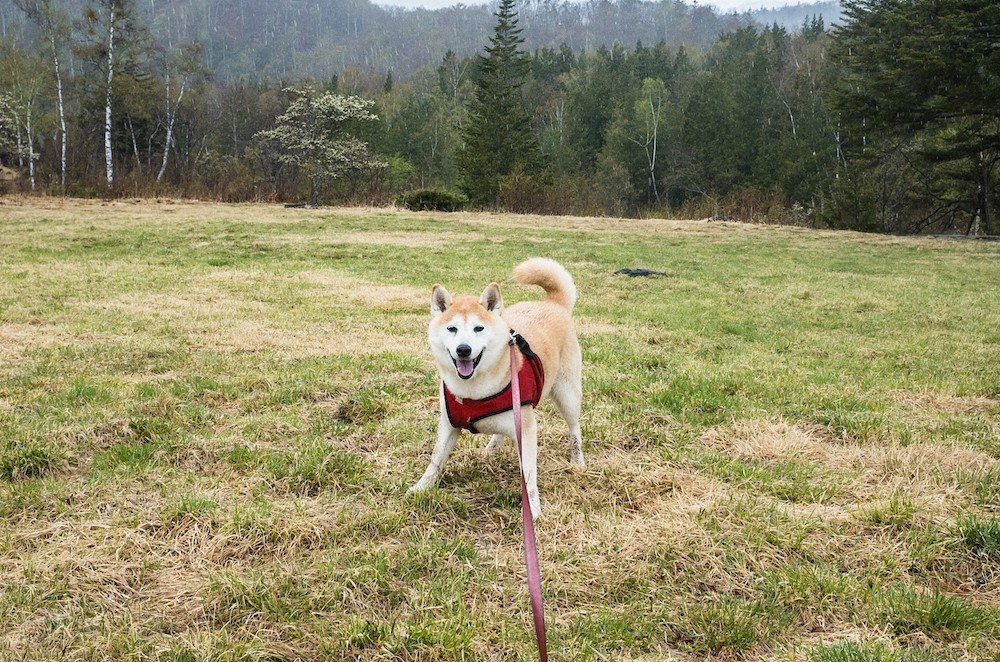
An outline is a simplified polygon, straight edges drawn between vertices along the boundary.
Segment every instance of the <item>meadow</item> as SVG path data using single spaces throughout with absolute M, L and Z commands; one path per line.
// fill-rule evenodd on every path
M 522 562 L 516 461 L 511 449 L 487 459 L 484 437 L 463 435 L 438 489 L 415 496 L 405 493 L 427 464 L 436 422 L 436 380 L 425 339 L 431 285 L 440 281 L 453 292 L 476 293 L 497 279 L 508 303 L 541 295 L 510 283 L 511 268 L 528 255 L 555 257 L 573 273 L 581 295 L 576 311 L 585 362 L 583 432 L 587 469 L 570 468 L 561 419 L 544 404 L 540 435 L 539 484 L 544 514 L 537 526 L 553 659 L 760 659 L 842 661 L 997 659 L 1000 654 L 1000 245 L 696 221 L 598 219 L 478 214 L 419 214 L 383 209 L 300 209 L 155 200 L 87 201 L 0 199 L 0 659 L 531 659 L 535 653 Z M 664 271 L 657 279 L 613 275 L 622 266 Z

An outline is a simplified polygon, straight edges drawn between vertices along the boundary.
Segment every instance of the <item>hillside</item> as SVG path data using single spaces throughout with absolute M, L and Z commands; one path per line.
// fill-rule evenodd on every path
M 207 67 L 220 82 L 238 76 L 290 79 L 306 76 L 325 79 L 351 65 L 405 77 L 421 65 L 437 66 L 448 48 L 463 56 L 481 51 L 492 26 L 491 8 L 482 5 L 458 6 L 434 10 L 410 10 L 374 4 L 369 0 L 331 0 L 320 2 L 253 0 L 179 0 L 172 2 L 138 2 L 139 15 L 163 43 L 175 44 L 196 39 L 205 45 Z M 521 12 L 528 49 L 565 43 L 575 50 L 592 49 L 618 42 L 632 47 L 638 40 L 649 45 L 664 40 L 673 45 L 706 48 L 722 33 L 757 20 L 797 28 L 806 16 L 818 13 L 828 17 L 839 12 L 838 2 L 823 2 L 747 14 L 718 14 L 709 7 L 690 5 L 678 0 L 649 1 L 641 0 L 566 2 L 541 0 L 522 3 Z M 0 26 L 4 35 L 19 28 L 20 17 L 11 0 L 0 0 Z M 83 2 L 70 0 L 63 3 L 73 18 L 81 15 Z

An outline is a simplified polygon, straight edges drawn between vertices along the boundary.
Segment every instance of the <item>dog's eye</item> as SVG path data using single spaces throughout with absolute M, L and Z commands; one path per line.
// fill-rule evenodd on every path
M 446 329 L 451 333 L 457 333 L 458 328 L 454 326 L 450 326 Z
M 473 330 L 476 333 L 482 332 L 484 329 L 484 327 L 482 326 L 475 326 Z

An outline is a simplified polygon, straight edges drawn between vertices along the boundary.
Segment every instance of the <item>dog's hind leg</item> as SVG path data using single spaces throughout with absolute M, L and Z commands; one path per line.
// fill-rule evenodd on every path
M 485 453 L 488 455 L 493 455 L 502 449 L 508 437 L 502 434 L 493 434 L 485 448 Z
M 570 462 L 573 466 L 582 468 L 586 465 L 582 451 L 582 441 L 580 423 L 580 419 L 582 400 L 582 388 L 579 362 L 565 367 L 558 376 L 552 388 L 551 395 L 554 403 L 569 427 L 569 440 Z

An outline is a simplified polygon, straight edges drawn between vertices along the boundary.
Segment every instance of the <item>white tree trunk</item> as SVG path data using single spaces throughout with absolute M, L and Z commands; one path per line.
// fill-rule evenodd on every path
M 26 105 L 26 126 L 28 155 L 29 175 L 30 188 L 33 192 L 36 186 L 35 179 L 35 154 L 33 148 L 32 123 L 32 110 L 33 100 Z
M 138 150 L 137 141 L 132 120 L 129 112 L 127 115 L 127 121 L 130 135 L 133 146 L 134 157 L 136 162 L 137 171 L 140 176 L 142 173 L 142 165 Z
M 53 61 L 56 84 L 57 98 L 57 105 L 60 128 L 60 151 L 61 157 L 60 184 L 63 189 L 66 185 L 67 161 L 67 133 L 64 108 L 62 79 L 61 75 L 59 58 L 55 40 L 54 28 L 50 27 L 50 39 L 53 56 Z
M 105 148 L 106 177 L 109 188 L 113 183 L 114 175 L 113 168 L 111 132 L 112 128 L 112 91 L 114 56 L 114 41 L 115 19 L 114 7 L 112 6 L 109 11 L 108 69 L 105 112 L 105 134 L 104 138 Z
M 176 103 L 171 110 L 170 105 L 170 100 L 168 96 L 168 120 L 166 130 L 166 139 L 161 166 L 156 179 L 157 183 L 161 182 L 167 168 L 168 162 L 168 155 L 173 143 L 173 130 L 175 118 L 185 92 L 186 81 L 182 80 L 179 94 Z M 168 79 L 168 94 L 169 96 L 169 77 Z
M 650 100 L 650 108 L 652 124 L 652 152 L 649 160 L 650 178 L 655 199 L 659 204 L 660 200 L 656 181 L 655 170 L 658 133 L 658 127 L 662 105 L 662 101 L 658 100 L 655 109 L 652 98 Z
M 779 99 L 786 108 L 788 114 L 790 119 L 791 129 L 793 138 L 797 138 L 797 134 L 796 123 L 790 104 L 786 100 L 783 95 L 779 93 Z
M 21 130 L 21 120 L 19 115 L 15 112 L 14 114 L 16 131 L 17 148 L 18 164 L 19 168 L 23 168 L 24 164 L 22 135 Z

